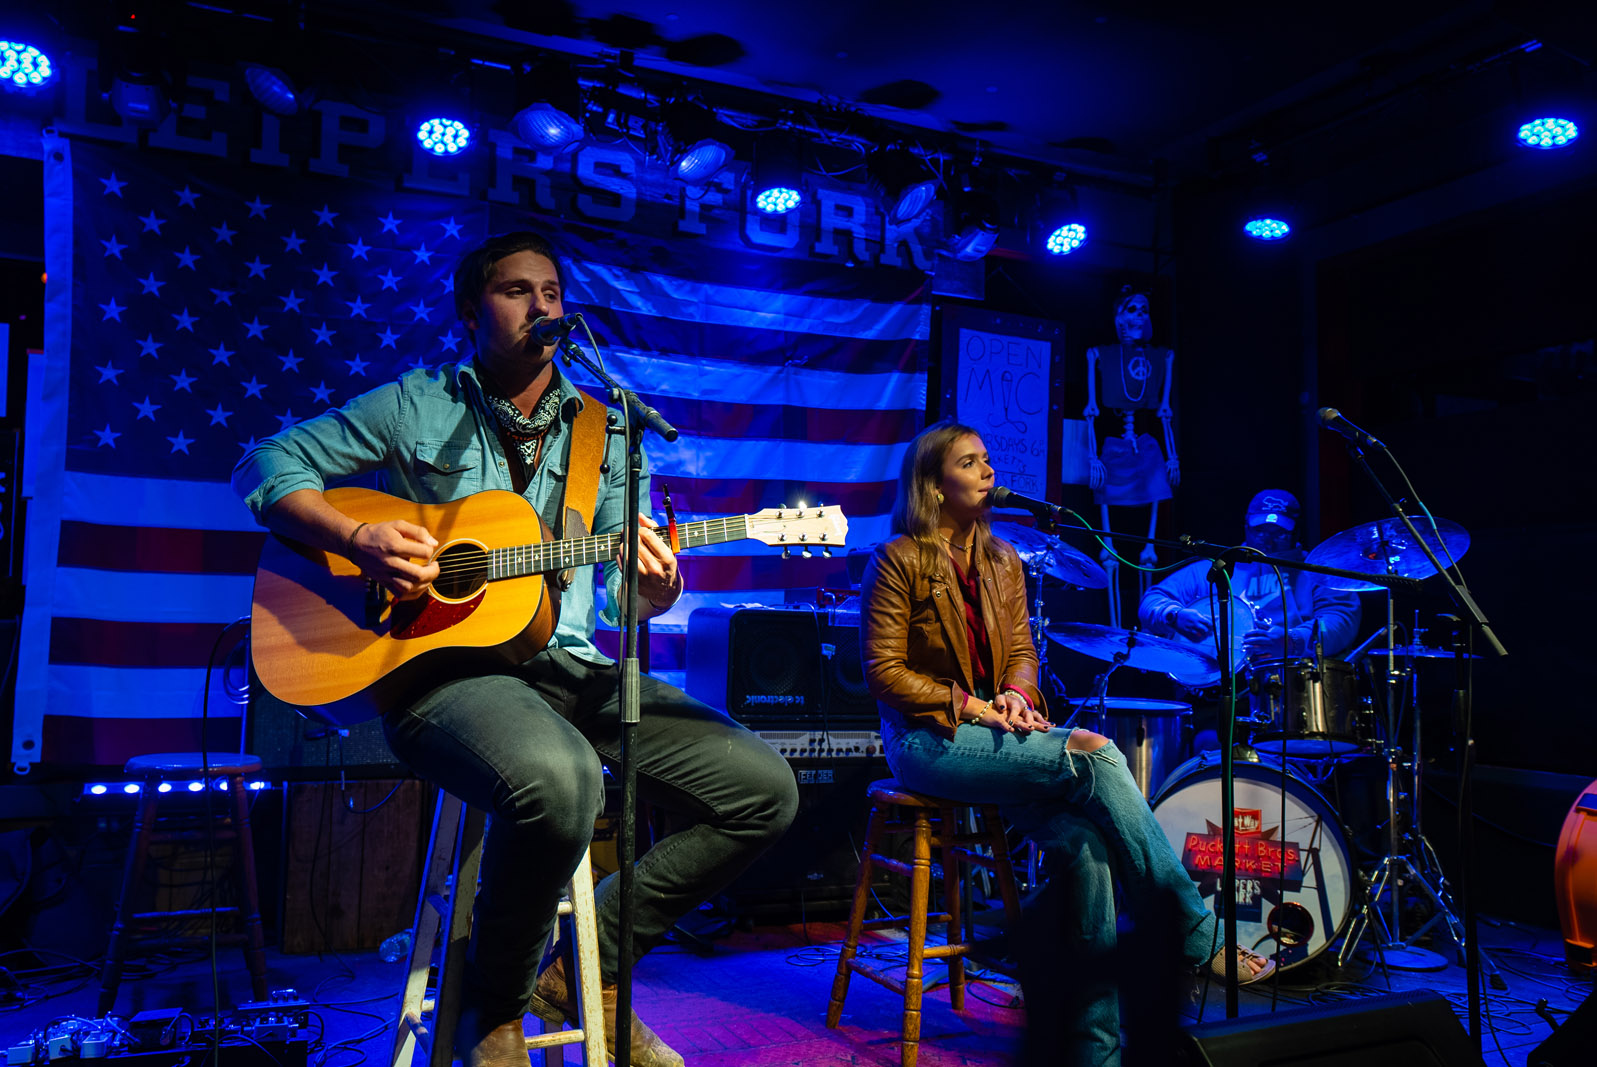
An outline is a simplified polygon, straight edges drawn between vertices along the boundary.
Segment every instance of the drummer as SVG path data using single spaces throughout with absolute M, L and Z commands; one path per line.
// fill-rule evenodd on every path
M 1240 562 L 1233 567 L 1232 590 L 1250 608 L 1254 625 L 1239 636 L 1248 663 L 1321 654 L 1335 658 L 1350 648 L 1356 639 L 1361 607 L 1356 593 L 1333 589 L 1312 572 L 1284 570 L 1285 590 L 1274 566 L 1269 564 Z M 1195 643 L 1210 637 L 1215 629 L 1207 560 L 1197 560 L 1177 570 L 1149 589 L 1138 605 L 1142 628 L 1158 636 L 1176 636 Z M 1265 554 L 1300 561 L 1306 555 L 1295 534 L 1301 506 L 1295 496 L 1284 490 L 1266 489 L 1253 496 L 1245 514 L 1244 544 Z

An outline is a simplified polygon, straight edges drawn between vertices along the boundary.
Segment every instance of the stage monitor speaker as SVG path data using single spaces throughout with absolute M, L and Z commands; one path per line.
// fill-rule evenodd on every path
M 1573 1067 L 1592 1063 L 1597 1057 L 1597 992 L 1593 992 L 1579 1008 L 1529 1054 L 1525 1062 L 1527 1067 Z
M 246 751 L 262 759 L 264 775 L 272 780 L 295 781 L 326 781 L 344 778 L 407 778 L 412 776 L 387 745 L 380 720 L 375 719 L 342 729 L 321 722 L 270 694 L 250 669 L 245 733 Z
M 1351 1063 L 1363 1067 L 1481 1067 L 1483 1061 L 1446 1000 L 1437 993 L 1426 990 L 1372 997 L 1330 1006 L 1293 1010 L 1204 1024 L 1187 1031 L 1178 1064 L 1213 1067 L 1327 1067 Z

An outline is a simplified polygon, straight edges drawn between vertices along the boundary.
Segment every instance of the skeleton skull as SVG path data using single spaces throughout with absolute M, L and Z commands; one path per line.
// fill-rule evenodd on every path
M 1117 306 L 1115 322 L 1120 344 L 1148 344 L 1151 340 L 1151 324 L 1149 298 L 1143 293 L 1131 293 L 1123 298 Z

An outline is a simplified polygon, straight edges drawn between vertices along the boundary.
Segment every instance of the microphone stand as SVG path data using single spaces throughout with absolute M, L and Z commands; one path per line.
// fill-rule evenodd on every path
M 1217 644 L 1221 657 L 1221 683 L 1225 697 L 1225 740 L 1221 747 L 1221 784 L 1222 876 L 1217 898 L 1223 911 L 1223 933 L 1225 954 L 1226 1018 L 1237 1018 L 1239 1011 L 1238 958 L 1231 948 L 1237 943 L 1236 920 L 1236 847 L 1233 802 L 1235 756 L 1233 749 L 1236 713 L 1231 650 L 1231 569 L 1238 560 L 1356 580 L 1389 588 L 1417 592 L 1421 587 L 1420 579 L 1384 574 L 1370 574 L 1266 555 L 1248 547 L 1216 545 L 1185 535 L 1175 542 L 1132 534 L 1117 534 L 1120 539 L 1179 550 L 1190 557 L 1210 560 L 1208 579 L 1215 586 L 1220 605 L 1216 621 Z M 1054 530 L 1070 530 L 1100 537 L 1104 534 L 1091 527 L 1061 521 L 1064 508 L 1043 502 L 1048 513 L 1039 515 L 1039 521 L 1047 521 Z
M 1394 497 L 1370 465 L 1365 451 L 1358 441 L 1347 441 L 1348 452 L 1372 482 L 1392 513 L 1399 519 L 1443 581 L 1449 597 L 1460 615 L 1460 631 L 1454 639 L 1455 687 L 1455 726 L 1461 736 L 1458 809 L 1459 813 L 1460 891 L 1462 902 L 1470 1033 L 1479 1054 L 1482 1047 L 1481 1016 L 1481 959 L 1474 894 L 1472 890 L 1474 868 L 1473 788 L 1471 778 L 1474 761 L 1474 747 L 1472 715 L 1473 677 L 1469 657 L 1477 633 L 1494 656 L 1507 656 L 1507 651 L 1493 633 L 1489 622 L 1474 600 L 1455 565 L 1444 567 L 1405 509 L 1404 502 Z M 1389 449 L 1380 444 L 1380 451 L 1403 473 Z M 1436 540 L 1445 547 L 1438 530 Z
M 620 919 L 617 949 L 617 1008 L 614 1056 L 616 1067 L 630 1067 L 634 877 L 637 768 L 633 745 L 635 730 L 641 719 L 638 647 L 638 583 L 636 577 L 639 540 L 640 489 L 643 459 L 642 441 L 645 430 L 652 430 L 668 442 L 677 439 L 679 432 L 634 393 L 623 388 L 599 363 L 568 339 L 559 343 L 567 364 L 579 363 L 605 387 L 609 401 L 621 411 L 609 413 L 606 433 L 624 437 L 627 454 L 624 495 L 626 504 L 623 538 L 626 548 L 622 584 L 619 682 L 622 809 L 618 838 L 619 911 Z M 584 1019 L 583 1025 L 597 1025 L 597 1021 Z

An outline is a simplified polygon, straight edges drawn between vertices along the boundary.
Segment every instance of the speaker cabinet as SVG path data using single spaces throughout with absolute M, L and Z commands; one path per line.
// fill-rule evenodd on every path
M 689 694 L 715 707 L 724 708 L 733 719 L 753 729 L 875 729 L 879 715 L 865 684 L 856 615 L 844 623 L 834 623 L 826 613 L 812 608 L 747 608 L 705 607 L 691 613 L 688 629 L 686 687 Z
M 1214 1067 L 1314 1067 L 1353 1063 L 1366 1067 L 1480 1067 L 1483 1061 L 1445 999 L 1433 991 L 1417 991 L 1368 998 L 1332 1006 L 1286 1011 L 1206 1024 L 1188 1030 L 1178 1064 Z
M 327 781 L 342 778 L 408 778 L 412 776 L 387 745 L 380 720 L 371 720 L 342 730 L 314 719 L 269 693 L 250 669 L 245 731 L 247 752 L 262 759 L 263 775 L 278 781 Z
M 1571 1067 L 1592 1062 L 1597 1046 L 1597 992 L 1593 992 L 1579 1008 L 1529 1054 L 1526 1060 L 1526 1067 Z

